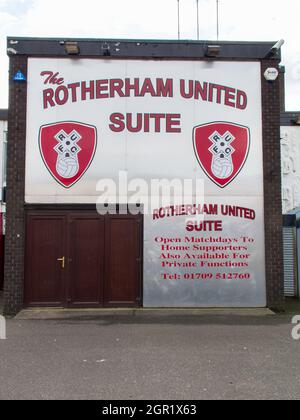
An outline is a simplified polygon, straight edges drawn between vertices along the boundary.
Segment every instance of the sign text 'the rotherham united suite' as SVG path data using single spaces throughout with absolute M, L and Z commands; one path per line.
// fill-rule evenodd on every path
M 57 72 L 47 71 L 43 71 L 41 75 L 47 88 L 43 90 L 43 107 L 46 109 L 73 103 L 105 99 L 122 98 L 142 98 L 146 97 L 159 98 L 174 98 L 175 94 L 174 86 L 178 83 L 180 95 L 183 99 L 215 103 L 240 110 L 246 110 L 248 102 L 247 94 L 244 91 L 231 87 L 205 81 L 191 80 L 187 80 L 183 79 L 179 80 L 159 78 L 141 78 L 110 79 L 83 81 L 66 84 L 64 78 Z M 135 115 L 128 113 L 124 114 L 116 112 L 110 115 L 109 127 L 112 132 L 120 133 L 126 130 L 132 133 L 144 132 L 145 133 L 153 132 L 158 133 L 164 132 L 169 133 L 181 133 L 181 113 L 138 113 Z

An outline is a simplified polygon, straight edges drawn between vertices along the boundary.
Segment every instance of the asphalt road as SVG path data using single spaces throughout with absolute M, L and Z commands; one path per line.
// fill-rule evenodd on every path
M 0 341 L 0 399 L 51 400 L 55 399 L 80 400 L 84 399 L 95 400 L 111 399 L 134 400 L 148 399 L 152 400 L 213 399 L 300 399 L 300 341 L 293 341 L 291 335 L 291 315 L 269 317 L 207 316 L 175 317 L 107 317 L 103 319 L 43 321 L 27 321 L 7 320 L 7 341 Z

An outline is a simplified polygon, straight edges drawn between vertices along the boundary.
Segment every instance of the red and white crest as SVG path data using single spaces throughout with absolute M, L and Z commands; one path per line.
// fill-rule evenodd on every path
M 44 162 L 50 173 L 57 182 L 65 188 L 70 188 L 80 180 L 89 168 L 94 158 L 97 146 L 97 129 L 93 126 L 76 122 L 61 122 L 48 125 L 42 126 L 40 130 L 39 141 L 40 151 Z
M 230 184 L 238 175 L 245 164 L 248 157 L 250 146 L 250 131 L 247 127 L 232 123 L 222 122 L 215 122 L 206 124 L 199 126 L 194 129 L 194 145 L 196 156 L 203 170 L 212 181 L 220 187 L 224 188 Z

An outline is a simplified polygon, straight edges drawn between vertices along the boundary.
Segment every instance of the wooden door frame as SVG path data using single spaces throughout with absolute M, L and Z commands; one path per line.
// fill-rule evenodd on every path
M 25 267 L 24 290 L 24 306 L 28 308 L 27 291 L 28 265 L 28 223 L 29 217 L 33 216 L 45 218 L 49 217 L 62 216 L 66 216 L 66 227 L 71 214 L 75 215 L 86 212 L 97 212 L 95 205 L 86 204 L 80 205 L 69 204 L 65 205 L 42 204 L 40 205 L 25 205 L 25 259 L 24 263 Z M 140 224 L 139 234 L 140 248 L 140 256 L 141 260 L 140 265 L 140 269 L 138 281 L 138 294 L 140 297 L 136 307 L 143 308 L 144 292 L 144 216 L 142 212 L 137 216 L 128 214 L 123 217 L 129 217 L 136 218 Z M 65 279 L 64 282 L 64 304 L 63 308 L 74 308 L 74 306 L 68 304 L 68 295 L 67 297 L 69 280 Z M 65 229 L 65 236 L 66 251 L 70 251 L 69 236 L 68 229 Z M 45 304 L 41 304 L 37 305 L 30 305 L 30 307 L 53 307 L 53 305 Z M 120 304 L 115 306 L 110 305 L 105 307 L 105 301 L 102 308 L 109 307 L 129 307 L 125 303 L 124 305 Z M 69 276 L 69 270 L 67 269 L 64 276 Z M 105 221 L 105 235 L 106 233 L 106 225 L 108 225 L 107 219 Z M 104 265 L 104 275 L 106 275 L 106 268 Z M 80 308 L 90 307 L 92 306 L 80 306 Z M 111 217 L 110 215 L 106 215 L 105 218 Z M 105 254 L 107 245 L 105 243 Z M 118 214 L 115 216 L 123 216 Z

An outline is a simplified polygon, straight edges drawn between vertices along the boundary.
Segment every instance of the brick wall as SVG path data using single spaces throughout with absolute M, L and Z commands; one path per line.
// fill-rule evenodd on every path
M 10 58 L 9 82 L 10 80 L 9 105 L 8 130 L 8 148 L 7 171 L 7 210 L 6 233 L 6 250 L 4 282 L 4 313 L 7 315 L 15 315 L 23 306 L 24 274 L 24 253 L 25 223 L 24 212 L 25 180 L 25 152 L 26 130 L 26 112 L 27 84 L 19 82 L 12 81 L 15 74 L 20 70 L 27 76 L 27 58 L 23 55 Z
M 283 256 L 282 221 L 281 164 L 280 129 L 280 78 L 274 83 L 270 83 L 265 80 L 264 75 L 265 70 L 270 67 L 278 67 L 280 63 L 273 60 L 264 60 L 262 63 L 262 98 L 263 120 L 263 142 L 264 164 L 264 184 L 265 206 L 265 224 L 266 246 L 266 265 L 267 287 L 267 301 L 268 307 L 276 310 L 280 310 L 284 308 Z
M 23 56 L 12 56 L 10 60 L 10 88 L 8 154 L 7 223 L 5 273 L 5 314 L 10 315 L 16 314 L 23 306 L 24 276 L 24 252 L 25 226 L 24 203 L 26 117 L 26 83 L 17 83 L 12 81 L 14 74 L 20 69 L 26 76 L 27 72 L 27 58 Z M 263 148 L 264 154 L 265 209 L 266 259 L 267 289 L 267 300 L 269 308 L 282 309 L 284 304 L 283 285 L 282 217 L 281 186 L 280 133 L 280 82 L 268 83 L 263 76 L 266 68 L 278 66 L 279 62 L 272 60 L 263 60 L 262 65 Z

